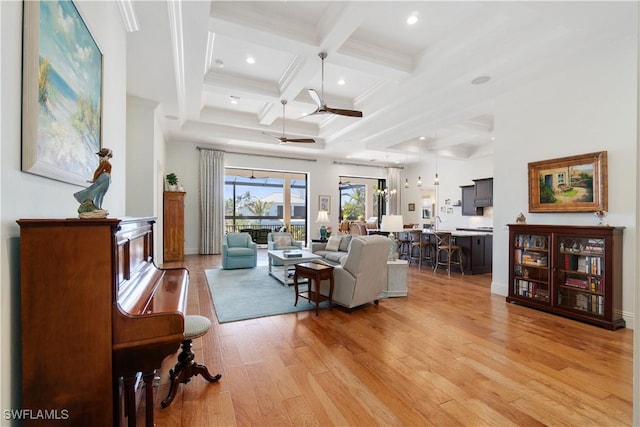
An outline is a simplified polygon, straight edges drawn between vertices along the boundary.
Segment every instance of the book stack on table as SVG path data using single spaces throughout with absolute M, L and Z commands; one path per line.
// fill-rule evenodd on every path
M 287 258 L 303 257 L 302 256 L 302 251 L 298 250 L 285 250 L 284 252 L 283 250 L 283 255 Z

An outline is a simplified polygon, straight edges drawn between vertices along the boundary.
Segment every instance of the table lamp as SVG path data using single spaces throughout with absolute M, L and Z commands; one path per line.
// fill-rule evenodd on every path
M 381 231 L 389 232 L 389 239 L 391 240 L 391 244 L 389 256 L 389 260 L 395 260 L 397 253 L 397 244 L 393 233 L 398 232 L 403 230 L 403 226 L 404 224 L 402 215 L 383 215 L 381 225 Z
M 326 224 L 330 223 L 329 217 L 328 216 L 328 212 L 324 210 L 319 210 L 318 215 L 316 222 L 320 224 L 319 232 L 320 234 L 320 239 L 322 240 L 326 240 L 327 238 L 327 233 Z

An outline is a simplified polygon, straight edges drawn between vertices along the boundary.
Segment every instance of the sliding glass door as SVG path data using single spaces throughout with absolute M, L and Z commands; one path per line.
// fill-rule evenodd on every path
M 225 224 L 226 232 L 234 232 L 243 231 L 250 232 L 254 235 L 265 236 L 267 232 L 285 229 L 293 234 L 296 240 L 306 241 L 307 229 L 307 176 L 303 173 L 294 173 L 279 171 L 251 170 L 232 168 L 225 168 Z

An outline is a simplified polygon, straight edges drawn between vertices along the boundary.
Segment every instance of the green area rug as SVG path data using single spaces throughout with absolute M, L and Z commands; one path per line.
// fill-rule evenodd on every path
M 219 323 L 223 323 L 269 316 L 293 312 L 297 312 L 315 309 L 315 304 L 309 303 L 306 299 L 300 298 L 296 307 L 295 305 L 294 285 L 286 287 L 279 281 L 269 275 L 267 265 L 249 269 L 237 269 L 233 270 L 213 269 L 205 270 L 206 279 L 210 289 Z M 300 284 L 300 290 L 306 290 L 307 284 Z M 320 307 L 327 307 L 328 302 L 323 302 Z

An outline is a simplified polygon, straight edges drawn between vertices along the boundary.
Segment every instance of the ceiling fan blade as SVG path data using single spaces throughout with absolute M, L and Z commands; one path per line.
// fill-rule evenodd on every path
M 285 131 L 285 108 L 287 101 L 282 99 L 281 101 L 283 107 L 282 126 L 282 135 L 278 137 L 264 132 L 261 132 L 265 135 L 273 137 L 280 141 L 281 144 L 292 143 L 315 143 L 316 141 L 310 138 L 287 138 Z
M 279 138 L 282 143 L 313 143 L 317 142 L 313 139 L 309 138 L 286 138 L 282 137 L 284 138 Z
M 323 107 L 322 101 L 320 97 L 317 92 L 313 89 L 308 89 L 308 92 L 313 101 L 316 103 L 319 109 Z
M 332 108 L 328 107 L 324 107 L 324 111 L 325 110 L 330 113 L 339 115 L 355 117 L 363 117 L 363 113 L 360 111 L 355 110 L 339 109 Z
M 324 104 L 324 61 L 327 56 L 327 52 L 320 52 L 318 55 L 322 62 L 322 76 L 321 80 L 322 84 L 322 91 L 320 96 L 314 89 L 307 89 L 310 96 L 314 101 L 318 107 L 315 111 L 308 115 L 319 114 L 328 113 L 352 117 L 363 117 L 362 111 L 352 110 L 331 108 Z

